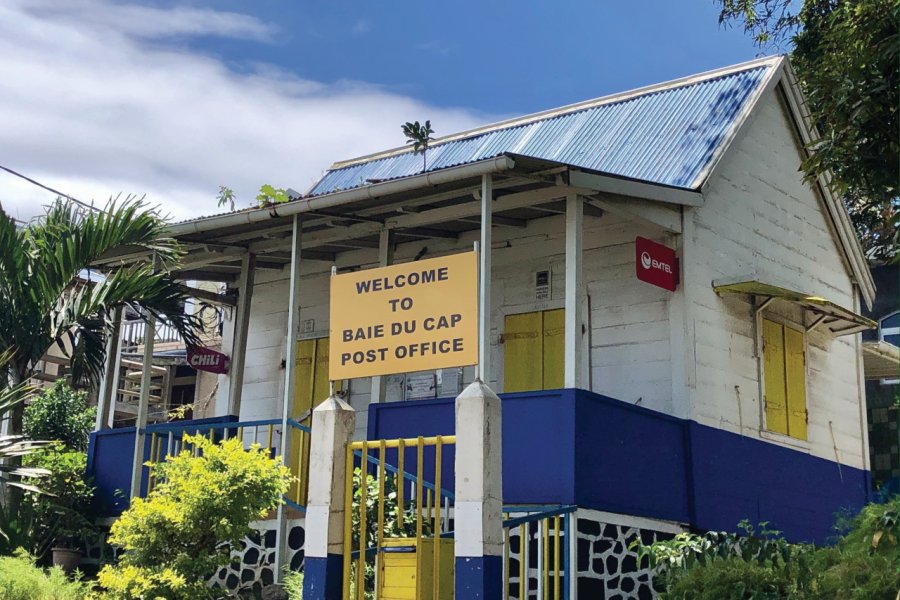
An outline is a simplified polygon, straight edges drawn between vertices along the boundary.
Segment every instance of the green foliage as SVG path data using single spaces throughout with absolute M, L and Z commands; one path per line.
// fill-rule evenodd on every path
M 401 126 L 402 131 L 407 139 L 407 143 L 413 145 L 414 153 L 422 153 L 423 159 L 423 172 L 427 167 L 426 157 L 429 144 L 433 139 L 431 136 L 434 132 L 431 127 L 430 120 L 426 120 L 424 124 L 420 124 L 418 121 L 412 122 L 407 122 Z
M 220 186 L 217 197 L 218 205 L 219 207 L 228 206 L 230 211 L 235 211 L 235 195 L 232 189 L 225 186 Z
M 822 136 L 811 144 L 813 153 L 803 166 L 806 177 L 812 179 L 829 172 L 834 175 L 834 191 L 844 198 L 869 258 L 885 261 L 897 259 L 897 234 L 900 211 L 898 204 L 898 163 L 900 159 L 900 62 L 898 58 L 898 0 L 805 0 L 798 6 L 790 0 L 721 0 L 720 22 L 740 21 L 760 46 L 793 46 L 791 58 L 808 101 L 808 109 Z
M 680 534 L 673 539 L 645 546 L 635 541 L 642 561 L 646 560 L 658 577 L 657 582 L 664 593 L 662 597 L 683 600 L 739 600 L 762 599 L 817 600 L 853 599 L 858 600 L 894 600 L 900 589 L 900 571 L 897 564 L 897 531 L 900 500 L 896 499 L 885 505 L 869 504 L 853 519 L 843 519 L 838 523 L 844 532 L 833 547 L 817 548 L 809 545 L 788 543 L 775 531 L 768 530 L 764 524 L 758 532 L 746 522 L 742 522 L 743 536 L 730 533 Z
M 86 392 L 76 391 L 63 380 L 59 380 L 51 387 L 32 397 L 24 412 L 23 433 L 33 439 L 58 441 L 66 448 L 73 450 L 86 451 L 90 432 L 93 428 L 96 408 L 88 405 Z
M 78 580 L 70 581 L 60 568 L 55 567 L 46 571 L 36 566 L 33 559 L 26 554 L 20 552 L 13 556 L 0 557 L 0 598 L 7 600 L 87 600 L 91 595 L 92 584 Z
M 230 563 L 232 550 L 250 531 L 249 522 L 264 517 L 279 505 L 290 480 L 289 470 L 278 461 L 270 459 L 257 443 L 245 451 L 240 440 L 234 439 L 215 444 L 201 436 L 187 437 L 184 442 L 201 452 L 195 458 L 188 449 L 163 463 L 149 465 L 159 483 L 145 500 L 137 497 L 112 527 L 109 542 L 124 551 L 117 565 L 104 567 L 99 574 L 99 582 L 114 599 L 157 597 L 175 600 L 189 600 L 216 597 L 217 591 L 206 588 L 204 582 L 213 571 Z
M 280 188 L 276 188 L 269 184 L 263 184 L 260 188 L 259 192 L 256 198 L 259 207 L 262 208 L 278 204 L 290 202 L 290 198 L 285 189 Z
M 46 469 L 50 473 L 39 482 L 41 493 L 26 492 L 25 504 L 30 505 L 34 513 L 30 543 L 25 547 L 38 558 L 42 557 L 53 543 L 62 546 L 79 549 L 83 546 L 85 538 L 96 533 L 92 509 L 94 486 L 85 478 L 87 457 L 84 452 L 49 449 L 26 458 L 26 465 Z
M 303 582 L 304 576 L 303 572 L 292 571 L 285 574 L 283 581 L 283 588 L 290 600 L 302 600 L 303 592 Z

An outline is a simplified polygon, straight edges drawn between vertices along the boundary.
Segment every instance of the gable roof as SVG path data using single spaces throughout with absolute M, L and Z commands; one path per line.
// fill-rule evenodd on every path
M 471 163 L 505 154 L 512 154 L 551 161 L 645 182 L 687 189 L 699 189 L 749 107 L 777 69 L 783 59 L 777 57 L 762 59 L 620 94 L 600 98 L 436 139 L 427 151 L 427 173 Z M 422 157 L 406 147 L 334 164 L 306 195 L 313 196 L 361 187 L 367 184 L 422 174 Z

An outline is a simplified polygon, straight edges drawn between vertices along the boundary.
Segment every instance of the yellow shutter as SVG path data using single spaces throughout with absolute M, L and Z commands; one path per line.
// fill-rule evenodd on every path
M 542 314 L 538 312 L 507 315 L 504 322 L 504 392 L 510 392 L 539 390 L 543 388 L 543 371 L 540 367 L 543 363 L 542 332 Z
M 292 418 L 297 418 L 305 414 L 313 408 L 313 402 L 316 376 L 317 340 L 312 339 L 298 341 L 295 366 L 294 386 Z
M 802 333 L 786 326 L 784 330 L 785 352 L 785 365 L 787 400 L 787 423 L 788 434 L 794 438 L 807 439 L 807 412 L 806 399 L 804 338 Z
M 783 329 L 782 325 L 769 320 L 763 319 L 762 324 L 765 408 L 767 429 L 771 431 L 784 434 L 788 432 L 786 395 Z
M 329 382 L 328 378 L 329 370 L 329 353 L 330 341 L 328 337 L 322 338 L 316 340 L 316 349 L 315 368 L 313 382 L 313 393 L 311 401 L 313 407 L 317 406 L 326 400 L 329 395 Z
M 558 389 L 564 387 L 565 326 L 564 317 L 564 309 L 548 310 L 543 313 L 543 389 Z

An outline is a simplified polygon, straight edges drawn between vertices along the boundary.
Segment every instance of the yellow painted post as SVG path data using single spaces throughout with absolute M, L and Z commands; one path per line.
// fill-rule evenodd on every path
M 554 600 L 560 600 L 561 594 L 560 549 L 560 516 L 554 516 L 554 572 L 555 576 L 554 583 Z
M 548 517 L 540 521 L 542 532 L 542 544 L 543 595 L 544 600 L 549 600 L 549 524 L 550 522 Z
M 423 491 L 423 449 L 424 441 L 422 436 L 419 436 L 416 441 L 417 445 L 416 489 L 416 546 L 419 550 L 416 554 L 416 572 L 421 573 L 422 569 L 421 552 L 423 533 L 422 497 Z
M 519 527 L 520 531 L 519 576 L 519 596 L 518 600 L 525 600 L 526 596 L 527 586 L 526 578 L 527 572 L 526 566 L 527 560 L 527 547 L 528 545 L 527 534 L 528 523 L 522 523 Z
M 364 580 L 367 543 L 366 537 L 367 525 L 366 519 L 367 497 L 367 469 L 368 447 L 367 442 L 363 441 L 361 445 L 360 484 L 359 521 L 359 551 L 357 567 L 357 600 L 363 600 L 365 591 L 365 578 Z
M 241 441 L 242 446 L 244 446 L 244 438 L 243 433 L 244 435 L 244 430 L 243 426 L 242 426 L 238 428 L 237 438 Z
M 434 499 L 435 512 L 433 529 L 434 535 L 433 566 L 433 599 L 438 600 L 440 588 L 440 546 L 441 518 L 440 514 L 441 500 L 442 437 L 438 435 L 435 442 L 435 475 L 434 482 L 435 486 Z
M 397 486 L 398 520 L 398 526 L 404 522 L 403 517 L 405 513 L 404 500 L 405 477 L 404 472 L 405 439 L 398 439 L 398 463 Z
M 510 537 L 509 528 L 504 528 L 504 553 L 503 558 L 504 564 L 504 600 L 509 600 L 510 575 L 509 552 Z
M 353 450 L 352 445 L 348 445 L 346 451 L 345 489 L 344 508 L 344 525 L 343 532 L 344 538 L 343 549 L 344 553 L 343 570 L 343 600 L 350 600 L 350 587 L 352 552 L 352 508 L 353 486 Z
M 267 454 L 271 452 L 273 436 L 273 425 L 269 424 L 268 426 L 266 450 Z M 284 434 L 284 432 L 281 433 Z
M 379 572 L 377 566 L 379 562 L 378 558 L 383 549 L 384 523 L 385 499 L 385 479 L 386 473 L 385 440 L 379 440 L 379 459 L 378 482 L 378 501 L 376 541 L 376 574 Z

